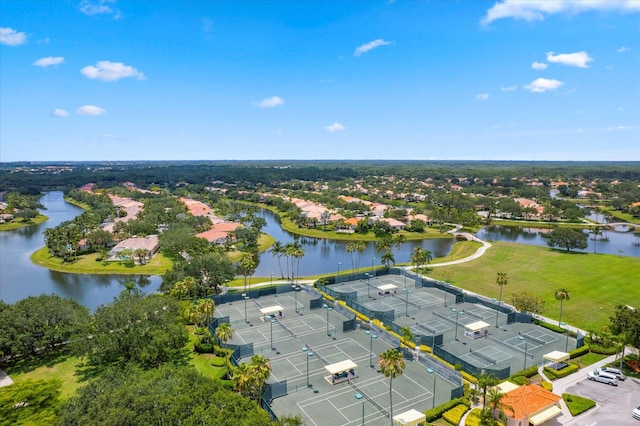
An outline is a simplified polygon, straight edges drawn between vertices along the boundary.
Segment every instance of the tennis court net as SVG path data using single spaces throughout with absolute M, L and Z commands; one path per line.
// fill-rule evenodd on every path
M 385 409 L 379 404 L 374 400 L 372 399 L 357 386 L 354 382 L 350 380 L 349 382 L 354 390 L 355 390 L 361 395 L 375 407 L 387 417 L 389 415 L 387 410 Z

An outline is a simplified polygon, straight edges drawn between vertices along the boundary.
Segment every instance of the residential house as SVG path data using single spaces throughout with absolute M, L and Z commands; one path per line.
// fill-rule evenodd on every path
M 500 403 L 507 418 L 507 422 L 506 426 L 527 426 L 532 425 L 536 426 L 541 425 L 560 414 L 562 411 L 559 404 L 561 397 L 547 390 L 536 384 L 527 384 L 506 392 L 500 400 Z M 494 417 L 498 418 L 496 410 L 494 411 Z
M 234 233 L 237 228 L 242 226 L 241 224 L 233 222 L 221 222 L 215 224 L 208 230 L 203 232 L 196 235 L 197 237 L 206 239 L 209 243 L 219 245 L 225 244 L 230 237 Z
M 147 251 L 145 258 L 149 261 L 158 250 L 160 246 L 158 236 L 154 235 L 151 235 L 146 237 L 135 237 L 126 239 L 121 241 L 108 252 L 107 256 L 107 260 L 112 261 L 120 260 L 119 254 L 126 250 L 130 250 L 132 255 L 136 258 L 135 254 L 137 249 L 142 249 Z

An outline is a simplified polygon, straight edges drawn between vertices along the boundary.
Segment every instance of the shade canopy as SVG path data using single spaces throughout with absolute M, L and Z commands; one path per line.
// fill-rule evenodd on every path
M 377 287 L 380 291 L 391 291 L 396 289 L 397 287 L 396 285 L 390 284 L 384 284 L 386 285 L 381 285 Z
M 505 394 L 509 392 L 518 388 L 519 388 L 519 385 L 517 385 L 509 381 L 505 381 L 495 386 L 500 393 Z
M 477 321 L 472 323 L 465 325 L 465 329 L 472 331 L 477 331 L 482 329 L 487 328 L 491 325 L 483 321 Z
M 543 355 L 543 358 L 550 361 L 554 363 L 557 363 L 570 359 L 570 354 L 566 352 L 558 351 L 554 351 Z
M 281 311 L 284 309 L 279 305 L 275 305 L 269 307 L 261 308 L 260 311 L 263 315 L 268 315 L 276 313 Z
M 415 426 L 420 424 L 426 422 L 426 418 L 425 414 L 415 409 L 412 409 L 397 415 L 393 417 L 393 421 L 395 425 L 402 426 Z
M 541 424 L 554 417 L 561 413 L 563 411 L 557 406 L 553 405 L 553 406 L 547 408 L 531 416 L 529 416 L 528 421 L 532 424 L 536 426 Z
M 339 374 L 339 373 L 353 369 L 358 366 L 353 361 L 349 360 L 346 360 L 326 366 L 325 365 L 325 369 L 331 374 Z

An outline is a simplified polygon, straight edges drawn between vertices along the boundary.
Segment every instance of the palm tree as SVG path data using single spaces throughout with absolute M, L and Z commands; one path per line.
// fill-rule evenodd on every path
M 399 255 L 400 250 L 403 244 L 405 244 L 407 240 L 406 236 L 403 234 L 397 233 L 399 234 L 395 235 L 392 239 L 392 242 L 395 246 L 397 251 L 397 255 Z
M 501 404 L 501 400 L 504 395 L 501 391 L 496 388 L 491 388 L 488 393 L 489 399 L 489 405 L 485 405 L 483 411 L 487 410 L 481 417 L 481 424 L 496 425 L 500 423 L 495 421 L 494 414 L 498 417 L 502 423 L 501 424 L 507 424 L 507 418 L 505 414 L 505 408 L 513 411 L 513 407 Z
M 389 268 L 391 264 L 396 264 L 395 259 L 391 251 L 386 251 L 381 257 L 381 261 L 385 266 L 385 268 Z
M 232 370 L 231 378 L 233 383 L 234 389 L 242 395 L 247 396 L 249 395 L 254 375 L 250 365 L 246 363 L 240 364 Z
M 284 247 L 280 241 L 275 241 L 270 250 L 270 252 L 273 256 L 277 258 L 278 264 L 280 270 L 281 278 L 285 278 L 284 277 L 282 270 L 280 259 L 284 253 Z
M 233 331 L 230 323 L 220 323 L 215 330 L 215 335 L 218 340 L 223 343 L 223 347 L 230 340 L 233 338 Z
M 356 272 L 360 271 L 359 270 L 360 260 L 362 253 L 365 251 L 367 244 L 363 241 L 360 240 L 355 243 L 356 247 L 356 251 L 358 252 L 358 255 L 356 259 Z
M 496 385 L 498 383 L 498 379 L 494 375 L 490 373 L 483 373 L 478 376 L 477 386 L 482 390 L 483 410 L 486 405 L 486 398 L 487 392 L 489 387 Z
M 496 283 L 500 288 L 499 305 L 501 305 L 503 287 L 507 285 L 508 283 L 508 277 L 506 273 L 501 272 L 497 272 Z
M 355 266 L 354 254 L 357 250 L 356 243 L 355 241 L 353 242 L 349 242 L 346 246 L 346 250 L 350 255 L 351 262 L 352 266 L 352 270 L 357 273 Z
M 411 330 L 410 328 L 405 326 L 400 329 L 401 336 L 402 336 L 405 341 L 405 343 L 412 342 L 414 338 L 414 334 Z
M 375 246 L 376 251 L 380 252 L 385 251 L 389 251 L 391 250 L 392 242 L 392 236 L 389 234 L 384 234 L 376 243 L 376 248 Z
M 247 290 L 247 277 L 252 275 L 255 271 L 257 265 L 254 259 L 254 254 L 246 252 L 241 255 L 240 261 L 237 268 L 239 273 L 244 276 L 244 287 L 245 293 Z
M 406 366 L 402 353 L 394 349 L 389 349 L 379 355 L 378 365 L 382 374 L 390 379 L 389 384 L 390 410 L 390 415 L 391 423 L 393 426 L 393 410 L 392 387 L 392 380 L 396 377 L 401 376 Z
M 562 322 L 562 316 L 563 304 L 564 300 L 569 300 L 570 298 L 570 293 L 567 289 L 563 288 L 561 288 L 555 291 L 555 299 L 560 301 L 560 309 L 559 324 L 563 323 Z
M 262 394 L 264 388 L 264 384 L 271 374 L 271 368 L 270 360 L 260 355 L 253 355 L 251 359 L 250 367 L 254 375 L 253 395 L 257 401 Z

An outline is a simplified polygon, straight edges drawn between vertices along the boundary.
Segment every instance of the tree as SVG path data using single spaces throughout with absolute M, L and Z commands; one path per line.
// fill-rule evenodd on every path
M 511 295 L 511 303 L 518 311 L 533 314 L 540 314 L 544 311 L 545 307 L 545 301 L 538 296 L 530 292 L 526 291 L 516 292 Z
M 86 356 L 89 365 L 100 365 L 133 363 L 148 369 L 175 360 L 181 359 L 188 337 L 186 329 L 179 319 L 180 307 L 174 299 L 161 296 L 144 296 L 138 290 L 132 293 L 124 292 L 110 304 L 98 307 L 93 317 L 92 326 L 88 334 L 89 338 L 77 339 L 72 343 L 79 354 Z
M 386 251 L 386 252 L 382 254 L 381 259 L 382 264 L 388 269 L 392 263 L 395 265 L 395 259 L 392 252 L 390 251 Z
M 478 380 L 477 387 L 481 390 L 483 403 L 483 410 L 486 406 L 486 400 L 487 392 L 489 388 L 496 385 L 499 381 L 496 376 L 491 373 L 482 372 L 477 378 Z
M 500 287 L 499 304 L 500 305 L 502 301 L 502 295 L 503 287 L 507 285 L 508 283 L 508 277 L 506 273 L 501 272 L 497 272 L 496 283 Z
M 221 381 L 203 376 L 190 367 L 179 367 L 166 365 L 159 368 L 146 371 L 136 368 L 111 368 L 97 378 L 90 381 L 61 406 L 56 424 L 65 426 L 118 424 L 139 425 L 176 425 L 259 426 L 274 425 L 267 413 L 255 402 L 243 397 L 224 387 Z
M 570 292 L 565 288 L 560 288 L 558 289 L 557 289 L 554 295 L 555 299 L 560 301 L 560 307 L 559 324 L 562 324 L 562 316 L 563 304 L 564 300 L 569 300 L 570 298 Z
M 284 277 L 280 260 L 284 253 L 284 247 L 280 241 L 275 241 L 270 250 L 271 255 L 277 258 L 278 264 L 280 271 L 280 275 L 283 280 L 285 278 Z
M 615 334 L 626 334 L 627 336 L 628 343 L 636 348 L 640 348 L 640 311 L 638 308 L 634 308 L 624 305 L 617 305 L 615 308 L 614 315 L 610 317 L 611 331 Z
M 232 373 L 232 379 L 235 389 L 242 395 L 259 401 L 262 394 L 266 380 L 268 379 L 271 373 L 271 365 L 269 360 L 260 355 L 254 355 L 249 363 L 244 363 L 237 366 Z
M 254 259 L 255 255 L 251 253 L 245 252 L 241 255 L 239 263 L 237 267 L 237 272 L 244 277 L 244 291 L 247 292 L 247 277 L 252 275 L 255 271 L 257 265 Z
M 560 227 L 550 231 L 548 238 L 547 245 L 551 247 L 558 247 L 566 249 L 569 253 L 573 249 L 585 249 L 588 245 L 587 240 L 588 236 L 580 230 L 570 228 Z
M 218 340 L 223 343 L 223 347 L 227 342 L 233 338 L 233 331 L 230 323 L 220 323 L 215 330 L 215 335 Z
M 59 398 L 61 391 L 62 382 L 58 379 L 48 380 L 37 380 L 30 379 L 14 383 L 0 391 L 0 424 L 5 425 L 32 425 L 53 424 L 56 417 L 56 411 L 59 404 Z
M 394 349 L 388 349 L 379 356 L 378 366 L 379 366 L 381 372 L 384 376 L 389 378 L 390 415 L 389 418 L 393 420 L 393 409 L 392 386 L 393 379 L 402 375 L 406 366 L 402 353 Z
M 407 342 L 412 342 L 414 338 L 414 335 L 410 328 L 405 326 L 406 327 L 402 327 L 400 331 L 402 336 L 406 343 Z
M 488 404 L 485 404 L 482 412 L 480 425 L 485 426 L 483 425 L 491 426 L 505 424 L 507 423 L 507 418 L 504 411 L 505 407 L 513 411 L 512 407 L 503 405 L 501 401 L 504 394 L 495 388 L 491 388 L 488 392 L 489 399 L 488 400 Z M 497 422 L 495 418 L 496 414 L 502 423 Z
M 392 237 L 392 242 L 395 246 L 397 251 L 397 256 L 398 254 L 399 256 L 401 247 L 406 243 L 407 239 L 405 235 L 399 233 Z

